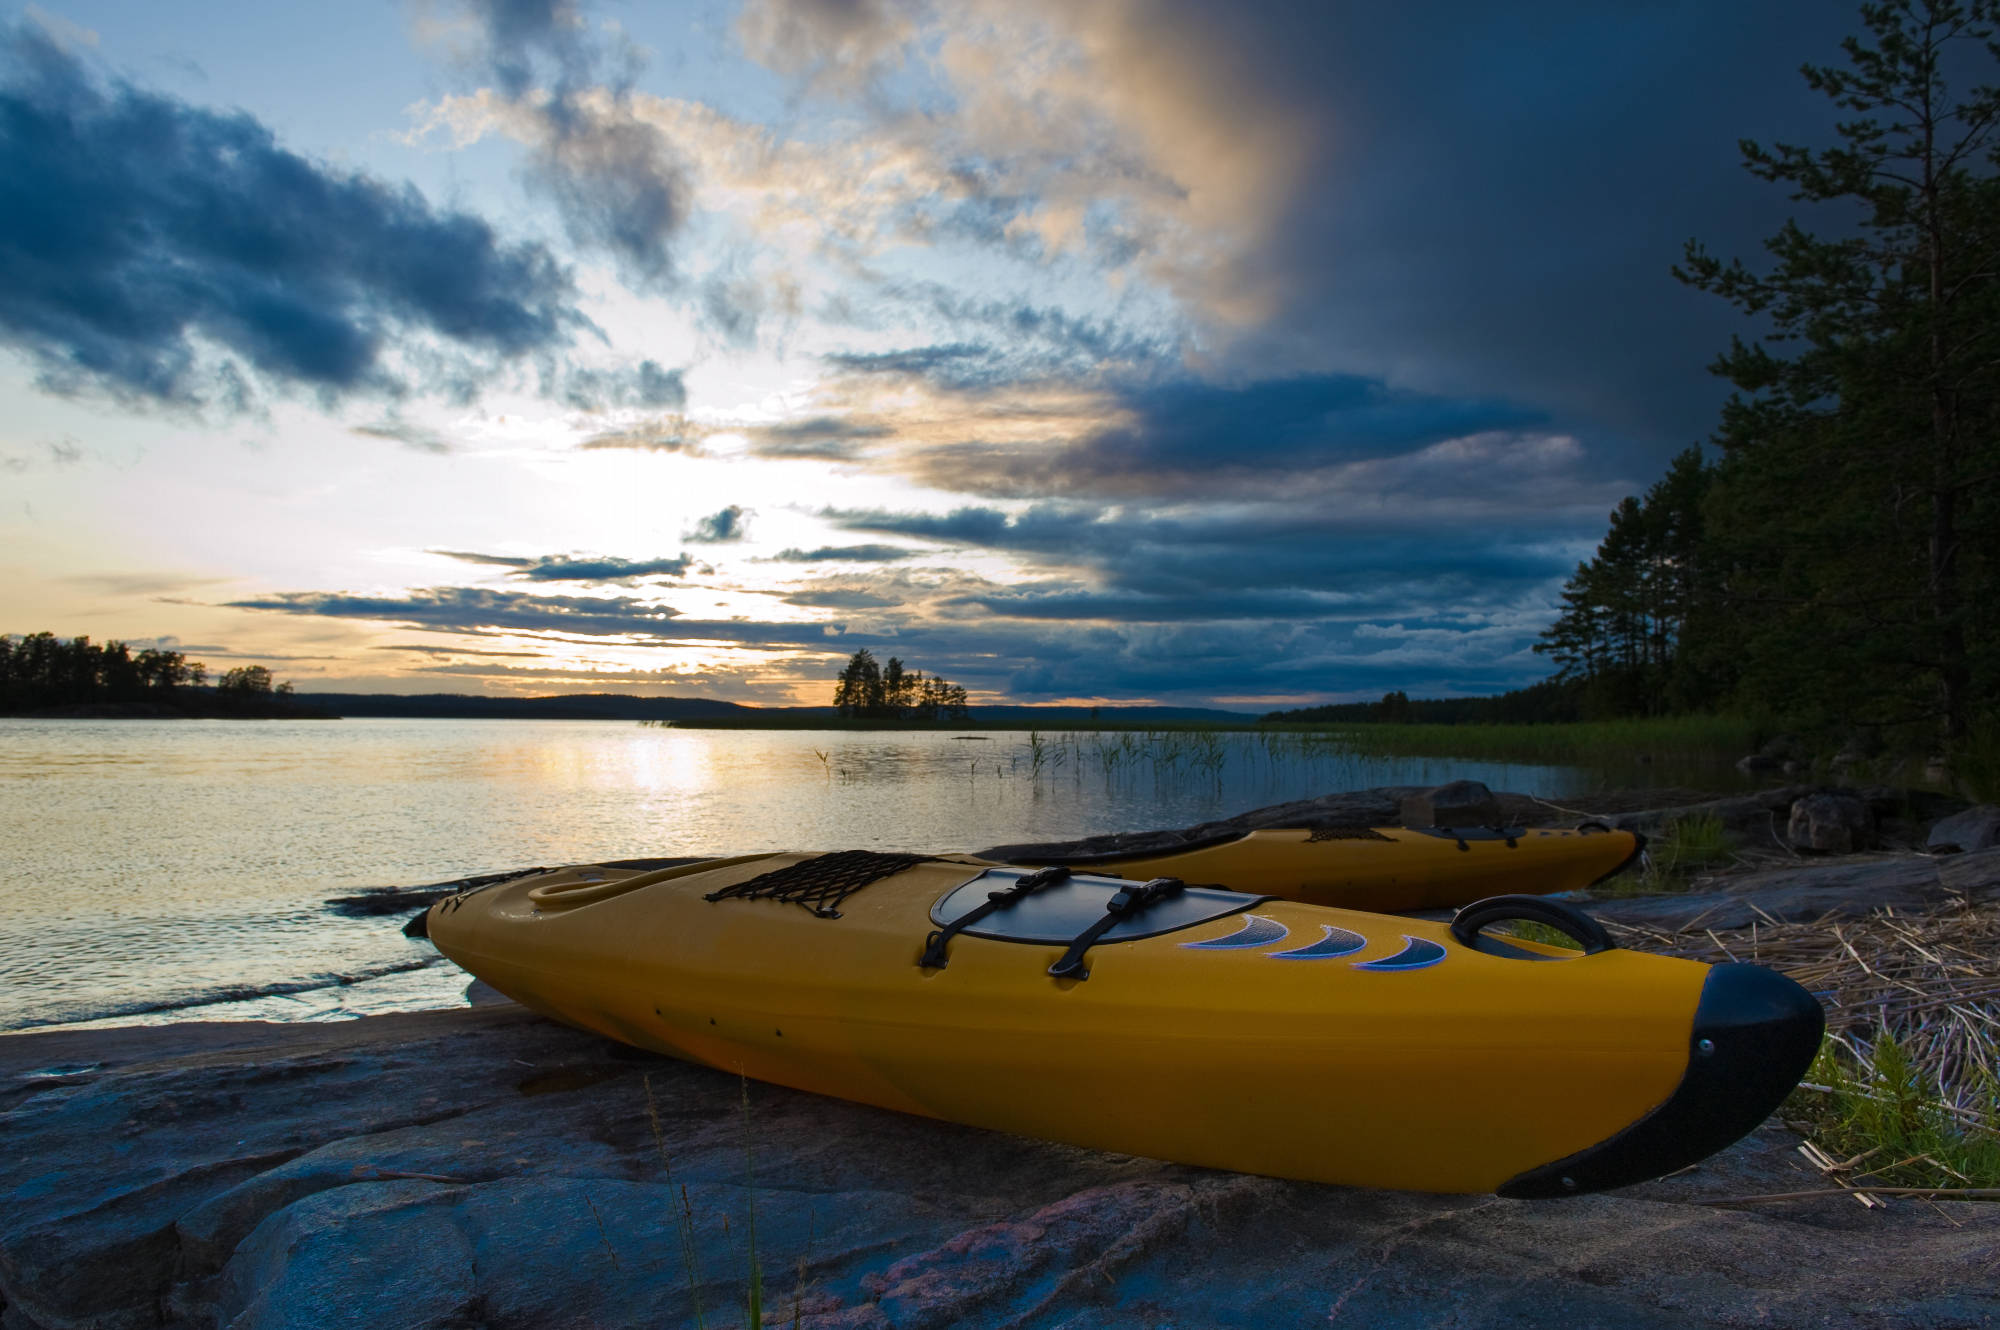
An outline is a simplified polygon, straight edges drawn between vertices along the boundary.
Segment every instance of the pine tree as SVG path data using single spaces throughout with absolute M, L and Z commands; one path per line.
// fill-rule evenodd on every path
M 1556 678 L 1584 682 L 1587 710 L 1600 715 L 1657 714 L 1688 709 L 1712 700 L 1710 683 L 1683 650 L 1700 610 L 1704 570 L 1702 509 L 1714 476 L 1697 448 L 1677 456 L 1667 475 L 1642 497 L 1629 496 L 1611 513 L 1609 530 L 1592 560 L 1580 566 L 1563 591 L 1564 611 L 1532 649 L 1551 656 L 1561 667 Z
M 1737 387 L 1715 439 L 1725 454 L 1707 511 L 1712 610 L 1700 656 L 1733 664 L 1737 700 L 1779 711 L 1884 724 L 1927 721 L 1952 745 L 1993 702 L 1996 678 L 1995 553 L 2000 522 L 2000 186 L 1994 177 L 2000 94 L 1982 85 L 1954 101 L 1945 65 L 2000 60 L 1994 37 L 1995 0 L 1894 0 L 1861 8 L 1872 42 L 1845 41 L 1849 69 L 1805 67 L 1806 81 L 1849 113 L 1833 149 L 1743 144 L 1747 168 L 1805 203 L 1847 205 L 1829 239 L 1790 222 L 1766 244 L 1776 264 L 1763 274 L 1690 245 L 1678 277 L 1767 321 L 1767 336 L 1735 342 L 1711 368 Z

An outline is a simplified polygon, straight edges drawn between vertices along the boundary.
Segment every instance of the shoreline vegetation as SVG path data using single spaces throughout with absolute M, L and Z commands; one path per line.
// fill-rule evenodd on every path
M 84 635 L 65 641 L 46 631 L 19 637 L 0 635 L 0 717 L 45 719 L 336 719 L 332 711 L 300 701 L 291 682 L 279 682 L 263 664 L 226 669 L 211 685 L 207 666 L 173 650 L 146 648 L 134 653 L 126 643 L 115 641 L 97 644 Z
M 715 699 L 576 694 L 521 698 L 458 694 L 300 693 L 259 664 L 228 669 L 211 685 L 207 667 L 178 652 L 77 638 L 66 641 L 46 632 L 20 637 L 0 635 L 0 717 L 15 719 L 336 719 L 340 718 L 612 720 L 675 728 L 738 730 L 1077 733 L 1132 734 L 1140 753 L 1183 746 L 1193 735 L 1235 733 L 1335 740 L 1352 755 L 1568 766 L 1733 770 L 1735 779 L 1779 774 L 1860 777 L 1957 788 L 1983 800 L 2000 794 L 2000 728 L 1976 730 L 1958 744 L 1949 762 L 1882 736 L 1794 724 L 1766 715 L 1703 714 L 1593 717 L 1589 681 L 1556 678 L 1497 696 L 1414 700 L 1398 690 L 1380 699 L 1256 714 L 1198 707 L 971 705 L 963 688 L 890 660 L 884 668 L 865 649 L 846 662 L 829 707 L 757 707 Z

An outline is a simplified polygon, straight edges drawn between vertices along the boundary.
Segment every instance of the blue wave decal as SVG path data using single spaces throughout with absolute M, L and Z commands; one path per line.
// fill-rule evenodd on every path
M 1426 968 L 1442 961 L 1446 955 L 1445 948 L 1437 943 L 1404 935 L 1406 946 L 1394 955 L 1372 961 L 1355 963 L 1353 968 L 1374 971 L 1405 971 Z
M 1301 948 L 1269 953 L 1271 958 L 1303 960 L 1336 958 L 1351 954 L 1368 945 L 1368 939 L 1359 934 L 1329 925 L 1322 925 L 1323 935 L 1321 940 Z
M 1242 926 L 1237 932 L 1217 938 L 1199 942 L 1180 944 L 1186 949 L 1232 949 L 1260 947 L 1283 940 L 1290 932 L 1285 925 L 1261 916 L 1246 915 Z

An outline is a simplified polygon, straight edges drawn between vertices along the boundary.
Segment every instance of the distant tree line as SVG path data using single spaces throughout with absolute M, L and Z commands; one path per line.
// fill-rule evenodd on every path
M 966 688 L 937 677 L 906 669 L 900 660 L 892 656 L 885 665 L 877 661 L 871 651 L 864 648 L 854 653 L 837 677 L 834 704 L 840 716 L 871 719 L 962 720 L 969 716 Z
M 94 643 L 84 635 L 64 641 L 48 631 L 17 637 L 0 634 L 0 710 L 12 712 L 71 705 L 150 703 L 184 708 L 194 703 L 226 710 L 289 703 L 294 691 L 291 682 L 276 683 L 267 667 L 252 664 L 225 671 L 209 689 L 207 667 L 176 651 L 147 648 L 135 653 L 123 642 Z
M 1647 494 L 1621 503 L 1595 556 L 1568 581 L 1561 615 L 1539 643 L 1593 716 L 1752 709 L 1824 726 L 1890 729 L 1949 750 L 2000 720 L 2000 154 L 2000 93 L 1984 85 L 1956 97 L 1943 76 L 1947 64 L 1974 80 L 2000 62 L 1991 0 L 1906 0 L 1863 8 L 1868 37 L 1846 41 L 1847 69 L 1806 68 L 1807 81 L 1847 112 L 1831 150 L 1743 145 L 1748 169 L 1806 203 L 1843 205 L 1843 220 L 1829 239 L 1791 222 L 1765 244 L 1774 262 L 1761 274 L 1691 243 L 1677 277 L 1765 321 L 1762 338 L 1736 341 L 1710 368 L 1737 389 L 1722 411 L 1714 461 L 1690 449 Z
M 1260 720 L 1279 723 L 1476 724 L 1525 724 L 1575 721 L 1587 718 L 1582 689 L 1574 680 L 1550 680 L 1497 696 L 1414 700 L 1399 690 L 1385 695 L 1380 702 L 1343 703 L 1268 713 Z

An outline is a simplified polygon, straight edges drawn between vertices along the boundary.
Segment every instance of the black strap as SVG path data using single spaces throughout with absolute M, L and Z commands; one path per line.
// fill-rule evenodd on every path
M 1086 979 L 1090 976 L 1083 966 L 1083 958 L 1090 947 L 1119 922 L 1136 916 L 1154 904 L 1178 895 L 1185 890 L 1185 883 L 1178 878 L 1162 877 L 1140 884 L 1127 885 L 1115 893 L 1107 904 L 1106 913 L 1074 939 L 1065 954 L 1047 971 L 1052 977 Z
M 989 892 L 986 901 L 944 927 L 929 934 L 926 941 L 926 949 L 917 963 L 921 969 L 942 969 L 947 967 L 947 944 L 958 932 L 1000 910 L 1008 908 L 1029 896 L 1068 879 L 1073 871 L 1065 866 L 1049 866 L 1025 875 L 1018 879 L 1013 887 L 1000 891 Z

